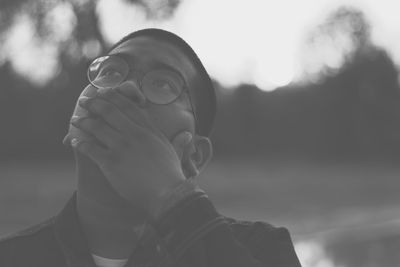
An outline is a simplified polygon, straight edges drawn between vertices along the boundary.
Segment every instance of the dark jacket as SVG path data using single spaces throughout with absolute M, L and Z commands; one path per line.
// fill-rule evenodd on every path
M 294 250 L 288 231 L 284 228 L 276 228 L 266 223 L 239 221 L 222 216 L 217 213 L 211 201 L 205 195 L 198 195 L 176 208 L 160 222 L 147 225 L 138 247 L 132 254 L 126 266 L 143 267 L 157 266 L 164 267 L 168 266 L 179 267 L 268 267 L 299 267 L 300 264 Z M 41 224 L 7 237 L 0 240 L 0 267 L 95 267 L 82 230 L 79 224 L 76 208 L 76 193 L 61 212 L 61 213 Z

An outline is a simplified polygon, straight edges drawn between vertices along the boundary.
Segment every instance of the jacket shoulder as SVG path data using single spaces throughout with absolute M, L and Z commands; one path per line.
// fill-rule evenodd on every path
M 234 234 L 237 238 L 245 240 L 248 239 L 255 241 L 265 238 L 266 236 L 270 237 L 274 237 L 274 239 L 283 239 L 290 238 L 289 232 L 286 228 L 282 227 L 277 227 L 269 223 L 261 221 L 251 221 L 239 220 L 231 218 L 225 217 L 225 218 Z
M 225 219 L 229 225 L 233 232 L 236 237 L 240 239 L 243 238 L 248 238 L 249 235 L 258 234 L 261 232 L 264 233 L 272 233 L 277 230 L 280 229 L 284 229 L 286 228 L 278 227 L 280 228 L 273 226 L 273 225 L 266 222 L 258 221 L 251 221 L 239 220 L 227 217 L 225 217 Z
M 17 257 L 22 259 L 24 258 L 29 258 L 29 256 L 39 252 L 40 249 L 51 246 L 53 245 L 51 241 L 53 238 L 53 234 L 52 227 L 54 223 L 54 218 L 51 218 L 41 223 L 23 230 L 4 236 L 0 238 L 0 266 L 13 266 L 13 262 L 15 262 Z
M 301 266 L 295 251 L 289 232 L 286 228 L 274 226 L 266 222 L 258 221 L 248 221 L 238 220 L 230 218 L 226 218 L 235 238 L 251 252 L 253 256 L 265 263 L 269 263 L 273 266 L 278 266 L 299 267 Z
M 52 226 L 54 222 L 54 218 L 50 218 L 50 219 L 38 224 L 14 233 L 9 234 L 0 238 L 0 247 L 12 242 L 22 239 L 27 238 L 34 238 L 36 234 L 42 233 L 47 230 Z

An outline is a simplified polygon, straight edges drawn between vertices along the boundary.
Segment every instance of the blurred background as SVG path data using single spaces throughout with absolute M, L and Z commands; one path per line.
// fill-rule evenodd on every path
M 400 165 L 400 99 L 399 76 L 400 52 L 400 3 L 395 0 L 306 0 L 302 1 L 286 0 L 275 1 L 257 0 L 238 1 L 224 0 L 38 0 L 1 0 L 0 8 L 0 237 L 42 221 L 59 212 L 74 190 L 76 180 L 72 152 L 61 143 L 66 132 L 75 101 L 87 82 L 86 71 L 89 62 L 129 32 L 148 27 L 164 28 L 181 35 L 196 51 L 212 77 L 217 89 L 219 110 L 212 138 L 215 148 L 215 159 L 199 180 L 222 213 L 243 220 L 261 220 L 290 229 L 299 257 L 304 267 L 400 267 Z

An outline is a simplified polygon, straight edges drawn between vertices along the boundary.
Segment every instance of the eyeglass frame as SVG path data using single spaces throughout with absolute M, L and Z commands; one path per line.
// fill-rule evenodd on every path
M 197 116 L 196 116 L 194 107 L 191 95 L 187 85 L 186 81 L 180 72 L 171 67 L 167 68 L 158 67 L 145 72 L 138 70 L 132 69 L 129 63 L 124 58 L 124 53 L 115 53 L 117 54 L 106 55 L 100 56 L 93 59 L 89 65 L 87 69 L 87 77 L 90 84 L 99 89 L 101 89 L 93 83 L 90 78 L 89 73 L 90 66 L 98 59 L 104 57 L 117 57 L 126 63 L 127 67 L 128 67 L 128 71 L 125 78 L 120 81 L 115 87 L 117 87 L 127 80 L 131 73 L 134 72 L 140 74 L 140 78 L 136 79 L 137 84 L 138 83 L 139 88 L 143 93 L 143 85 L 142 83 L 144 78 L 150 73 L 159 70 L 166 70 L 171 71 L 178 75 L 183 82 L 182 91 L 171 101 L 166 103 L 160 104 L 161 103 L 156 103 L 146 98 L 146 100 L 156 105 L 168 105 L 172 103 L 178 99 L 182 94 L 185 90 L 187 92 L 190 106 L 195 122 L 195 133 L 198 123 Z

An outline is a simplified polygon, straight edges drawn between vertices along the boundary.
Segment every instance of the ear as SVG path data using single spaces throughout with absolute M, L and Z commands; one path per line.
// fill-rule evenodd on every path
M 182 160 L 182 167 L 186 178 L 194 178 L 198 176 L 210 161 L 213 155 L 212 144 L 209 138 L 203 136 L 195 135 L 193 139 L 193 145 L 191 150 L 186 157 Z

